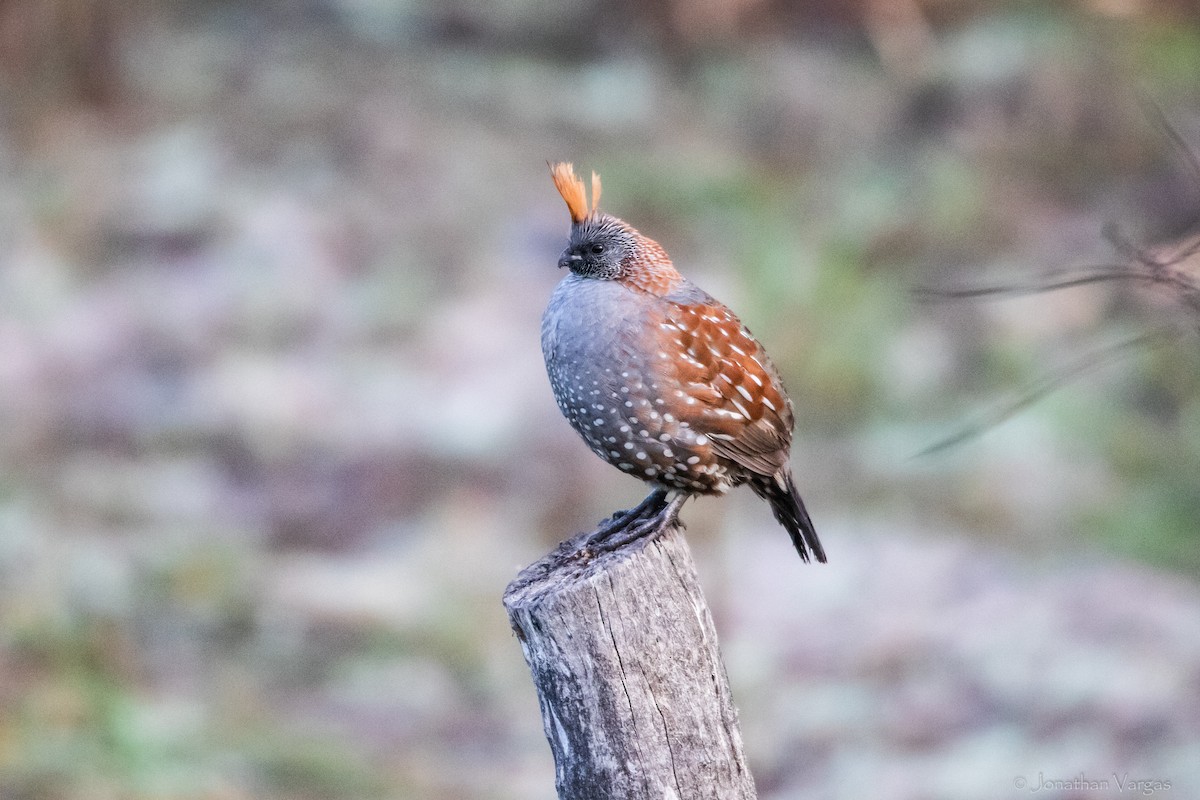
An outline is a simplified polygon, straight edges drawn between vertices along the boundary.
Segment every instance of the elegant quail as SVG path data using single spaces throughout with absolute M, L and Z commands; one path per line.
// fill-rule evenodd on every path
M 589 209 L 584 184 L 568 163 L 551 165 L 553 181 L 566 202 L 573 222 L 569 242 L 557 265 L 570 271 L 556 287 L 542 320 L 542 348 L 554 395 L 563 414 L 595 453 L 618 468 L 647 482 L 654 490 L 639 506 L 616 516 L 593 536 L 589 545 L 608 550 L 661 528 L 663 521 L 674 521 L 683 502 L 693 494 L 719 494 L 745 482 L 769 503 L 777 520 L 786 528 L 801 559 L 827 559 L 792 477 L 788 461 L 793 425 L 792 407 L 777 372 L 760 344 L 727 307 L 681 276 L 662 247 L 623 221 L 599 210 L 600 179 L 592 173 L 592 202 Z

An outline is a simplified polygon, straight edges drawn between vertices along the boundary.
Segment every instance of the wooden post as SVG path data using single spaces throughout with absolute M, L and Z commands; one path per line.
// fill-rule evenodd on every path
M 699 586 L 690 552 L 679 529 L 673 525 L 648 542 L 643 540 L 609 553 L 594 554 L 581 549 L 587 534 L 577 536 L 522 572 L 508 587 L 503 599 L 537 688 L 545 732 L 554 756 L 559 800 L 637 800 L 644 798 L 752 800 L 757 794 L 744 758 L 738 723 L 711 616 Z

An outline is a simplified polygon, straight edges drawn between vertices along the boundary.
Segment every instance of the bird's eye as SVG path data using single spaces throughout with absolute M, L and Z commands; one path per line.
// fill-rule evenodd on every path
M 598 255 L 603 253 L 605 248 L 602 244 L 593 244 L 590 248 L 590 253 Z

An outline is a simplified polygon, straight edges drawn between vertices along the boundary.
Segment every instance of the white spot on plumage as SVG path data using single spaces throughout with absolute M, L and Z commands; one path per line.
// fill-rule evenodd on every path
M 745 386 L 739 384 L 735 386 L 736 390 L 749 402 L 753 402 L 753 397 L 749 391 Z

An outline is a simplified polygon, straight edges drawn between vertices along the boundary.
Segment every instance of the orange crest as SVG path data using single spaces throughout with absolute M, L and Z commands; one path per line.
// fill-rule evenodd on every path
M 601 184 L 599 175 L 593 171 L 592 176 L 592 201 L 589 209 L 583 180 L 574 173 L 573 164 L 565 162 L 558 162 L 550 165 L 552 177 L 556 187 L 567 204 L 573 223 L 579 223 L 597 210 L 601 192 Z

